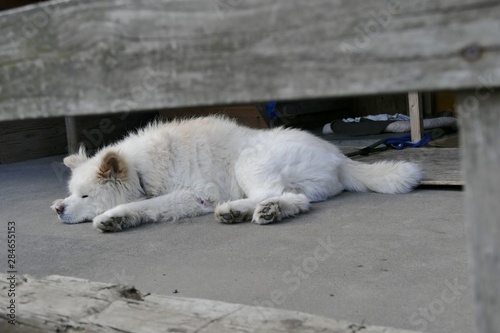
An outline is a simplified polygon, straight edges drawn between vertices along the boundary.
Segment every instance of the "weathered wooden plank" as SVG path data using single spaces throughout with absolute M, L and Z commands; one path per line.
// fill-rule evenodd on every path
M 16 296 L 8 299 L 8 293 L 0 293 L 0 307 L 5 310 L 11 303 L 11 299 L 15 300 L 14 311 L 0 312 L 0 332 L 92 332 L 96 333 L 107 332 L 195 332 L 216 333 L 249 332 L 312 332 L 351 333 L 362 329 L 367 333 L 411 333 L 410 331 L 372 326 L 370 327 L 298 312 L 196 299 L 192 299 L 158 295 L 145 295 L 132 287 L 92 282 L 81 279 L 57 276 L 53 276 L 42 279 L 34 279 L 30 277 L 21 277 L 12 285 L 8 275 L 0 274 L 0 290 L 14 289 Z M 14 320 L 12 325 L 8 320 Z
M 423 178 L 420 185 L 445 186 L 460 186 L 465 185 L 460 170 L 460 157 L 458 148 L 408 148 L 403 150 L 390 150 L 366 156 L 357 156 L 352 159 L 370 163 L 376 162 L 382 160 L 410 161 L 418 164 L 422 167 L 423 173 Z M 346 153 L 354 151 L 360 148 L 346 147 L 341 147 L 342 152 Z
M 423 112 L 422 97 L 420 93 L 416 92 L 410 92 L 408 95 L 409 111 L 411 126 L 411 142 L 417 142 L 421 140 L 423 135 Z
M 465 196 L 467 233 L 471 257 L 472 280 L 474 285 L 477 316 L 478 333 L 489 333 L 500 332 L 500 194 L 500 178 L 498 174 L 500 165 L 500 147 L 498 138 L 500 126 L 500 92 L 494 89 L 480 91 L 474 90 L 457 93 L 457 102 L 461 121 L 462 165 L 464 172 L 466 188 Z
M 308 98 L 475 87 L 483 81 L 500 81 L 500 2 L 493 0 L 374 0 L 370 1 L 290 0 L 256 0 L 238 1 L 216 0 L 87 0 L 83 1 L 54 1 L 0 13 L 0 120 L 30 117 L 85 114 L 134 110 Z

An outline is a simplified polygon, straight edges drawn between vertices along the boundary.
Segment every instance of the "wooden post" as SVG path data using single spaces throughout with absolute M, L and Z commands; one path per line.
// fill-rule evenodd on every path
M 472 275 L 472 282 L 475 290 L 476 316 L 479 333 L 500 333 L 500 174 L 500 146 L 498 142 L 500 126 L 500 92 L 492 88 L 479 94 L 477 90 L 466 91 L 457 93 L 457 100 L 461 123 L 460 131 L 462 151 L 462 167 L 465 178 L 465 193 L 466 223 Z
M 411 138 L 412 142 L 417 142 L 422 139 L 423 129 L 423 124 L 422 103 L 422 99 L 420 94 L 416 92 L 410 92 L 408 95 L 409 111 L 411 127 Z
M 78 152 L 79 147 L 78 140 L 77 129 L 76 124 L 75 117 L 70 116 L 66 116 L 65 119 L 66 131 L 67 137 L 68 153 L 71 154 Z

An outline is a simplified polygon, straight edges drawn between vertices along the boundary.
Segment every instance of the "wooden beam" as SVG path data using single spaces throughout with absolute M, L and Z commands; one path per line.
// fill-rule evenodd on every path
M 499 175 L 500 157 L 499 133 L 500 125 L 500 91 L 491 87 L 483 87 L 479 89 L 461 92 L 456 95 L 461 122 L 462 167 L 465 178 L 465 197 L 467 236 L 469 244 L 472 275 L 475 292 L 478 332 L 483 333 L 491 333 L 500 332 L 500 200 L 500 179 Z
M 372 333 L 411 333 L 410 331 L 350 323 L 298 312 L 197 299 L 166 296 L 151 294 L 145 295 L 133 287 L 95 282 L 82 279 L 58 276 L 52 276 L 42 279 L 20 276 L 16 279 L 0 273 L 0 289 L 4 290 L 15 289 L 15 298 L 8 298 L 8 292 L 0 292 L 0 304 L 2 308 L 0 315 L 0 332 L 23 332 L 27 333 L 54 332 L 121 332 L 125 333 L 152 332 L 220 333 L 241 332 L 325 332 L 350 333 L 362 330 Z
M 414 92 L 408 94 L 409 113 L 410 117 L 411 133 L 411 142 L 417 142 L 421 140 L 423 135 L 423 111 L 422 98 L 420 93 Z
M 218 6 L 215 0 L 160 0 L 156 1 L 112 0 L 62 1 L 56 0 L 0 13 L 0 120 L 33 117 L 40 117 L 221 104 L 250 103 L 272 100 L 313 98 L 445 89 L 474 88 L 479 77 L 500 76 L 500 37 L 499 30 L 500 2 L 491 0 L 418 1 L 404 0 L 341 1 L 319 0 L 256 0 L 238 1 L 232 6 Z

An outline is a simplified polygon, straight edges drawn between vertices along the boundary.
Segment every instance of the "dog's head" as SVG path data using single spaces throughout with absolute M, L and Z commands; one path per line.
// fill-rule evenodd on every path
M 140 197 L 141 191 L 137 174 L 131 171 L 124 157 L 114 150 L 105 150 L 100 152 L 90 159 L 87 155 L 83 146 L 77 154 L 70 155 L 64 159 L 64 164 L 71 169 L 72 173 L 68 186 L 70 195 L 66 198 L 56 200 L 51 207 L 62 221 L 70 224 L 90 221 L 98 215 L 116 206 L 136 199 Z

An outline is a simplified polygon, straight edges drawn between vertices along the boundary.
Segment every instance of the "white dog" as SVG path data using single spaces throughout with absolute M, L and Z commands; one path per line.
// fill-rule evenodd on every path
M 208 117 L 167 123 L 154 123 L 119 142 L 104 148 L 89 159 L 82 147 L 78 153 L 65 158 L 64 162 L 72 171 L 69 187 L 70 197 L 57 200 L 51 206 L 65 224 L 93 221 L 93 226 L 102 231 L 117 231 L 148 222 L 172 220 L 215 212 L 215 218 L 223 223 L 250 221 L 259 224 L 268 224 L 309 210 L 311 202 L 322 201 L 343 191 L 373 191 L 383 193 L 406 193 L 420 183 L 421 171 L 416 164 L 405 162 L 381 162 L 373 164 L 365 164 L 348 159 L 333 145 L 309 133 L 294 129 L 255 130 L 237 125 L 234 121 L 221 117 Z

